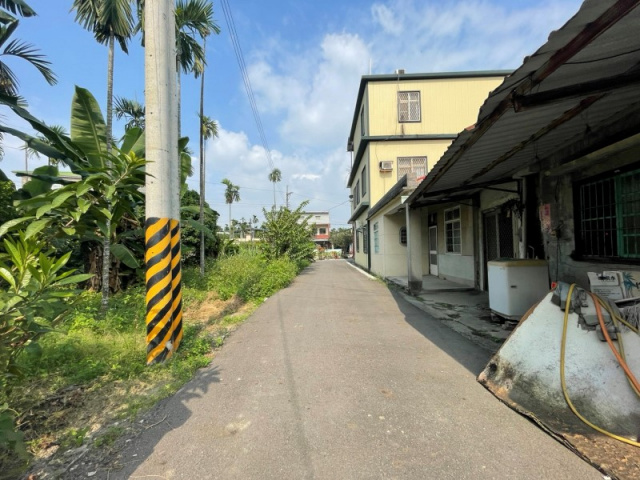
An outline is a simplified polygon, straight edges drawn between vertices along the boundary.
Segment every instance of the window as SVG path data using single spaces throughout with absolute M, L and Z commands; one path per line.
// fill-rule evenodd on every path
M 375 222 L 373 226 L 374 236 L 374 253 L 378 254 L 379 252 L 379 228 L 378 222 Z
M 398 92 L 398 119 L 400 123 L 409 122 L 421 122 L 420 97 L 420 91 L 405 91 L 403 92 Z
M 362 107 L 360 115 L 361 132 L 361 136 L 365 136 L 365 120 L 364 107 Z
M 400 228 L 399 233 L 399 238 L 400 244 L 406 246 L 407 244 L 407 230 L 405 226 L 404 226 Z
M 326 235 L 327 231 L 325 227 L 321 227 L 319 228 L 318 229 L 318 234 L 321 235 Z
M 460 207 L 456 207 L 456 208 L 445 210 L 445 233 L 446 253 L 454 253 L 458 254 L 461 253 L 461 230 L 460 211 Z
M 356 230 L 355 240 L 356 242 L 356 252 L 360 253 L 360 234 L 358 230 Z
M 368 246 L 369 238 L 368 229 L 365 225 L 365 227 L 363 227 L 363 253 L 368 253 Z
M 398 179 L 399 181 L 406 173 L 407 177 L 408 186 L 416 186 L 427 173 L 427 157 L 398 157 Z
M 583 183 L 578 186 L 578 197 L 577 206 L 579 219 L 578 224 L 579 232 L 577 236 L 579 243 L 577 247 L 581 254 L 587 257 L 599 257 L 640 258 L 640 169 Z
M 363 168 L 361 175 L 362 193 L 363 198 L 366 195 L 367 191 L 367 185 L 366 168 L 366 164 Z
M 355 205 L 357 206 L 360 202 L 360 183 L 359 180 L 356 184 L 355 195 Z

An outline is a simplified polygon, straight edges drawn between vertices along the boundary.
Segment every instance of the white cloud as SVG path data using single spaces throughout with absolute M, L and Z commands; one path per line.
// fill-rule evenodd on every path
M 445 71 L 513 68 L 520 65 L 524 56 L 532 53 L 546 40 L 551 28 L 558 28 L 577 10 L 581 2 L 577 0 L 561 2 L 543 1 L 527 7 L 515 4 L 500 3 L 483 0 L 471 0 L 444 2 L 416 2 L 412 0 L 391 0 L 375 3 L 371 10 L 371 22 L 382 25 L 384 33 L 388 28 L 382 22 L 379 11 L 389 11 L 385 19 L 393 18 L 395 23 L 402 26 L 403 35 L 376 34 L 371 37 L 371 48 L 378 73 L 389 73 L 397 68 L 405 68 L 407 72 Z
M 287 68 L 276 65 L 266 65 L 264 58 L 249 67 L 249 73 L 261 110 L 268 113 L 282 112 L 284 117 L 278 129 L 283 142 L 304 147 L 322 145 L 332 142 L 337 138 L 342 138 L 342 145 L 346 143 L 359 78 L 366 70 L 370 55 L 366 46 L 359 35 L 346 34 L 327 34 L 318 49 L 306 52 L 279 62 Z
M 219 137 L 207 144 L 206 191 L 207 202 L 222 215 L 219 222 L 222 226 L 228 223 L 228 206 L 224 202 L 224 186 L 220 182 L 225 177 L 240 187 L 240 202 L 232 204 L 232 217 L 236 219 L 245 218 L 256 215 L 262 220 L 262 208 L 269 209 L 273 203 L 273 184 L 268 181 L 270 168 L 264 147 L 252 145 L 244 132 L 231 132 L 219 125 Z M 345 185 L 347 176 L 348 156 L 341 147 L 327 153 L 323 152 L 301 156 L 295 153 L 286 155 L 277 150 L 270 151 L 273 161 L 283 174 L 282 181 L 276 184 L 276 205 L 285 204 L 287 188 L 290 193 L 289 200 L 290 206 L 297 207 L 303 200 L 310 200 L 308 210 L 325 210 L 345 201 L 348 195 Z M 333 221 L 343 223 L 348 219 L 348 206 L 342 210 L 332 210 Z M 191 188 L 198 190 L 198 174 L 188 180 Z
M 304 180 L 315 181 L 321 178 L 321 175 L 315 174 L 305 173 L 301 173 L 303 174 L 294 174 L 291 176 L 292 180 L 299 180 L 297 179 Z
M 398 19 L 392 10 L 385 5 L 378 3 L 374 3 L 371 8 L 371 12 L 375 22 L 380 24 L 386 34 L 387 33 L 397 36 L 403 32 L 403 26 Z

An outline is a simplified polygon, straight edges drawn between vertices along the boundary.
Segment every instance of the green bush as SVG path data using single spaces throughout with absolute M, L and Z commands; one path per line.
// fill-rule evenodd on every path
M 270 261 L 264 269 L 258 282 L 252 286 L 249 293 L 252 298 L 259 299 L 270 296 L 279 290 L 288 286 L 298 273 L 297 265 L 291 260 L 287 258 L 282 258 Z
M 215 264 L 211 274 L 208 278 L 208 285 L 211 290 L 217 291 L 221 299 L 225 300 L 236 294 L 244 300 L 251 300 L 250 293 L 253 286 L 259 281 L 266 262 L 259 254 L 249 250 L 243 250 L 237 254 L 229 257 L 220 258 Z
M 220 259 L 216 262 L 208 279 L 208 288 L 218 292 L 221 299 L 225 300 L 236 294 L 245 301 L 260 300 L 287 286 L 298 273 L 298 265 L 288 257 L 283 257 L 267 261 L 264 257 L 254 250 L 243 249 L 236 255 Z

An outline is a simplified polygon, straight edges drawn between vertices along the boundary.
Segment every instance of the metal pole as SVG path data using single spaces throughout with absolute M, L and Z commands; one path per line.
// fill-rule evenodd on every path
M 146 114 L 146 157 L 149 162 L 146 167 L 147 175 L 145 186 L 146 202 L 145 236 L 146 286 L 147 365 L 168 359 L 178 347 L 182 337 L 180 279 L 179 207 L 178 196 L 179 182 L 176 174 L 177 132 L 177 99 L 175 65 L 175 19 L 172 0 L 145 1 L 145 92 Z

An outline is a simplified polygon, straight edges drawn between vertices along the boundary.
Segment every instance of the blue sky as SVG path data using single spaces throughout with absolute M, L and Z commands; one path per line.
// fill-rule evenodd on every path
M 408 73 L 474 70 L 513 69 L 545 42 L 550 32 L 560 27 L 576 12 L 582 2 L 575 0 L 448 0 L 312 1 L 308 0 L 228 0 L 274 164 L 282 170 L 283 180 L 276 187 L 276 202 L 282 205 L 288 185 L 292 207 L 310 199 L 308 210 L 330 210 L 332 226 L 345 227 L 350 214 L 346 182 L 351 164 L 346 144 L 361 75 L 390 73 L 401 67 Z M 270 168 L 248 102 L 221 7 L 214 1 L 215 19 L 223 32 L 208 41 L 204 113 L 218 121 L 221 135 L 207 145 L 206 201 L 220 213 L 219 225 L 229 223 L 220 180 L 225 177 L 240 186 L 241 202 L 232 205 L 233 218 L 259 216 L 273 204 L 273 187 L 267 178 Z M 17 59 L 6 59 L 20 79 L 20 94 L 27 100 L 31 113 L 48 123 L 68 126 L 74 84 L 89 89 L 105 110 L 107 48 L 94 42 L 93 36 L 74 22 L 74 14 L 70 12 L 71 0 L 27 0 L 39 17 L 23 19 L 13 37 L 35 44 L 49 59 L 60 82 L 51 88 L 35 70 Z M 144 59 L 139 37 L 129 43 L 129 56 L 116 50 L 114 95 L 144 102 Z M 189 136 L 197 171 L 199 81 L 182 76 L 182 134 Z M 16 138 L 4 137 L 5 157 L 0 168 L 7 173 L 24 168 L 24 155 Z M 6 124 L 28 128 L 6 112 L 0 112 Z M 197 191 L 199 179 L 197 173 L 187 181 Z M 123 124 L 116 122 L 114 132 L 118 137 L 123 131 Z M 30 168 L 44 162 L 30 159 Z

